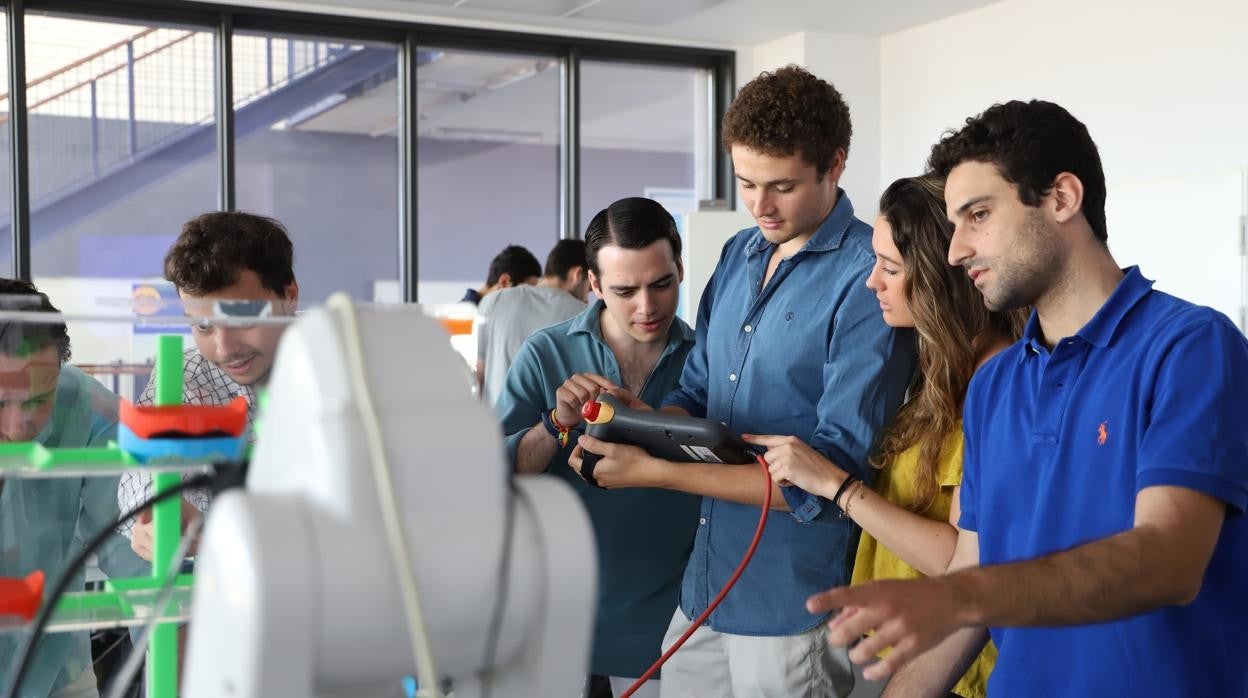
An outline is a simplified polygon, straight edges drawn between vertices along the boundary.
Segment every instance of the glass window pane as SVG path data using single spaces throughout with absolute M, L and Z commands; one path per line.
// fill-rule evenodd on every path
M 214 107 L 213 33 L 206 28 L 107 21 L 50 14 L 26 15 L 27 99 L 29 130 L 32 270 L 41 289 L 58 296 L 129 295 L 132 282 L 161 275 L 163 257 L 185 219 L 216 207 L 216 147 Z
M 659 200 L 674 215 L 695 210 L 699 199 L 710 198 L 712 150 L 709 111 L 709 71 L 703 69 L 590 61 L 581 62 L 581 156 L 581 232 L 596 213 L 620 197 L 643 196 Z
M 507 245 L 518 244 L 527 247 L 542 263 L 558 237 L 559 111 L 560 95 L 559 60 L 548 56 L 458 51 L 423 48 L 418 58 L 418 211 L 419 301 L 430 304 L 460 301 L 466 289 L 483 287 L 491 259 Z
M 335 291 L 345 291 L 359 300 L 397 301 L 402 298 L 398 283 L 400 230 L 398 221 L 397 50 L 396 45 L 355 43 L 332 38 L 253 34 L 234 36 L 233 87 L 236 147 L 236 196 L 238 209 L 275 217 L 286 225 L 294 245 L 296 272 L 304 305 L 322 301 Z
M 0 82 L 0 118 L 0 192 L 0 224 L 3 228 L 0 232 L 0 274 L 11 277 L 13 267 L 11 258 L 12 240 L 10 224 L 11 212 L 11 188 L 9 160 L 11 153 L 9 129 L 10 101 L 8 97 L 9 72 L 7 35 L 8 29 L 7 13 L 0 9 Z

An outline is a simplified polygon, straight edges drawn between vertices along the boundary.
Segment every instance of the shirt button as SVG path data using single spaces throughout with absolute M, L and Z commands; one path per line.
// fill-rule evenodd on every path
M 705 517 L 701 517 L 699 521 L 700 525 L 704 525 L 707 523 L 707 519 Z
M 733 373 L 729 375 L 729 380 L 734 383 L 737 379 L 737 374 Z
M 744 332 L 748 333 L 752 332 L 752 325 L 746 324 L 743 328 Z

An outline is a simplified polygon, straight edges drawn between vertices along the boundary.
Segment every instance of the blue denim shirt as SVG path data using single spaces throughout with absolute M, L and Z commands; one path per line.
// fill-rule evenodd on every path
M 83 540 L 114 524 L 118 516 L 116 475 L 84 478 L 6 479 L 0 497 L 0 576 L 22 577 L 37 569 L 44 570 L 47 594 L 71 558 L 82 548 Z M 63 366 L 58 379 L 53 411 L 48 424 L 34 440 L 50 448 L 102 447 L 115 438 L 119 398 L 90 377 L 71 366 Z M 48 696 L 77 681 L 83 673 L 93 670 L 88 632 L 48 634 L 40 641 L 32 671 L 25 678 L 20 695 L 24 698 Z M 99 567 L 112 577 L 150 575 L 150 567 L 134 554 L 123 537 L 117 534 L 98 552 Z M 21 637 L 18 633 L 0 634 L 0 687 L 8 687 Z M 83 570 L 78 570 L 69 591 L 83 591 Z
M 566 463 L 573 444 L 556 452 L 546 471 L 568 483 L 578 494 L 593 524 L 598 553 L 598 597 L 590 671 L 595 674 L 638 677 L 659 657 L 662 639 L 678 599 L 680 581 L 688 559 L 698 519 L 699 497 L 681 492 L 641 488 L 606 490 L 590 487 Z M 601 300 L 569 320 L 534 333 L 522 347 L 511 366 L 496 408 L 502 419 L 508 457 L 514 465 L 520 439 L 539 422 L 541 413 L 555 407 L 555 390 L 572 374 L 590 371 L 619 382 L 619 363 L 601 335 L 600 318 L 604 305 Z M 672 324 L 665 349 L 638 396 L 653 406 L 677 385 L 686 356 L 694 343 L 693 331 L 678 317 Z
M 756 227 L 743 230 L 725 244 L 717 267 L 704 291 L 697 319 L 697 345 L 689 356 L 679 386 L 663 404 L 679 406 L 691 414 L 721 421 L 737 433 L 795 435 L 850 473 L 873 482 L 874 474 L 866 460 L 879 431 L 900 405 L 916 364 L 911 330 L 892 331 L 883 321 L 878 302 L 864 283 L 874 263 L 870 227 L 854 217 L 851 201 L 839 190 L 835 207 L 802 249 L 780 262 L 766 288 L 761 284 L 774 247 Z M 730 594 L 708 621 L 714 630 L 736 634 L 772 636 L 801 633 L 817 625 L 825 617 L 808 614 L 804 603 L 809 594 L 848 583 L 858 537 L 857 527 L 824 499 L 789 486 L 782 490 L 793 513 L 771 511 L 756 555 Z M 746 551 L 760 515 L 760 508 L 707 497 L 703 501 L 699 529 L 682 585 L 681 608 L 690 619 L 701 613 L 733 572 Z

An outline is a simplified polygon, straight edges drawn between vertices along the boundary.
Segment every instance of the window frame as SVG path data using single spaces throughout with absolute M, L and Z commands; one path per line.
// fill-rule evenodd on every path
M 263 8 L 248 8 L 186 0 L 3 0 L 8 22 L 11 117 L 10 122 L 11 149 L 9 163 L 12 186 L 12 273 L 16 278 L 31 279 L 29 160 L 26 117 L 24 17 L 27 11 L 73 15 L 87 19 L 174 23 L 212 28 L 215 33 L 214 71 L 217 112 L 217 202 L 219 210 L 235 209 L 234 116 L 232 94 L 233 35 L 236 31 L 318 36 L 394 44 L 398 53 L 399 137 L 399 277 L 403 302 L 418 302 L 417 158 L 416 115 L 416 59 L 418 46 L 490 52 L 540 53 L 554 56 L 561 62 L 559 192 L 560 238 L 579 238 L 580 180 L 580 65 L 583 60 L 704 69 L 710 74 L 708 152 L 714 152 L 710 177 L 713 197 L 736 203 L 730 157 L 719 148 L 722 116 L 733 96 L 735 80 L 735 53 L 729 50 L 462 27 Z

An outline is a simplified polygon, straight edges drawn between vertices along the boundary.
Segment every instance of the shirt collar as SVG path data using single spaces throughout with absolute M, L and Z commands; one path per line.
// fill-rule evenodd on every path
M 1144 277 L 1140 272 L 1138 266 L 1131 266 L 1124 270 L 1124 276 L 1106 301 L 1088 322 L 1075 335 L 1091 344 L 1100 347 L 1107 347 L 1129 311 L 1150 292 L 1154 282 Z M 1023 340 L 1028 351 L 1024 353 L 1023 358 L 1030 354 L 1040 353 L 1044 346 L 1037 313 L 1033 311 L 1023 334 Z
M 600 298 L 593 304 L 573 318 L 567 331 L 568 336 L 579 334 L 588 334 L 601 344 L 606 345 L 601 330 L 600 317 L 605 307 L 604 301 Z M 672 322 L 668 333 L 667 350 L 671 350 L 686 342 L 695 342 L 695 333 L 681 318 L 675 317 Z
M 821 224 L 814 234 L 806 243 L 799 252 L 823 252 L 838 249 L 842 244 L 851 225 L 855 219 L 853 206 L 843 189 L 837 187 L 837 201 L 833 209 Z M 747 256 L 766 249 L 773 244 L 765 239 L 760 229 L 756 227 L 753 235 L 746 247 Z
M 1124 276 L 1105 303 L 1092 318 L 1077 334 L 1091 344 L 1101 347 L 1107 347 L 1128 313 L 1140 300 L 1150 292 L 1154 282 L 1144 277 L 1140 272 L 1138 266 L 1132 266 L 1124 270 Z

